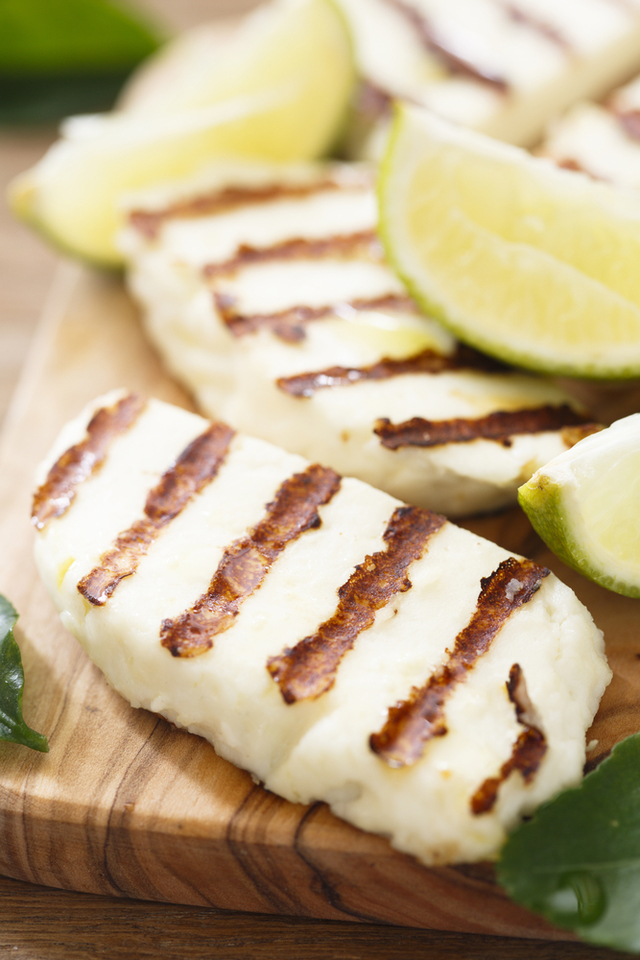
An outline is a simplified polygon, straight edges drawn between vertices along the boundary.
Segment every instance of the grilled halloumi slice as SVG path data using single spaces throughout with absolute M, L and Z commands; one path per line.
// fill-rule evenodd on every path
M 602 104 L 583 102 L 577 104 L 553 124 L 539 152 L 566 168 L 581 171 L 596 179 L 601 179 L 623 188 L 640 189 L 640 76 L 633 81 L 618 89 Z
M 640 2 L 636 0 L 512 0 L 339 0 L 351 25 L 359 71 L 364 81 L 356 111 L 352 150 L 358 155 L 376 155 L 392 99 L 403 98 L 422 104 L 445 118 L 527 148 L 537 143 L 549 121 L 579 99 L 599 98 L 628 77 L 640 61 Z
M 455 516 L 491 510 L 515 501 L 515 491 L 538 468 L 581 437 L 586 419 L 564 392 L 547 380 L 509 370 L 460 345 L 433 320 L 421 314 L 386 264 L 376 234 L 376 208 L 370 172 L 360 166 L 283 168 L 235 166 L 232 171 L 220 169 L 199 189 L 186 184 L 177 195 L 157 192 L 134 206 L 122 244 L 129 260 L 129 284 L 143 307 L 147 331 L 173 374 L 191 390 L 202 412 L 381 488 L 401 499 Z
M 360 827 L 387 835 L 393 844 L 428 864 L 492 858 L 516 821 L 556 791 L 579 780 L 585 758 L 585 736 L 609 677 L 601 633 L 575 595 L 546 569 L 515 556 L 422 508 L 406 506 L 381 491 L 176 407 L 116 391 L 98 401 L 65 428 L 39 473 L 33 509 L 38 568 L 64 622 L 117 690 L 135 707 L 145 707 L 210 740 L 221 756 L 250 771 L 270 789 L 293 801 L 326 800 L 337 814 Z

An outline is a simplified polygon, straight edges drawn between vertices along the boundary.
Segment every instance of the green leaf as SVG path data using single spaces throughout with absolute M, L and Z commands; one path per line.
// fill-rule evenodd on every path
M 130 68 L 157 48 L 160 39 L 158 31 L 122 4 L 108 0 L 0 0 L 0 73 L 10 75 L 27 75 L 74 71 L 95 72 Z
M 20 744 L 42 752 L 48 752 L 49 748 L 46 737 L 34 731 L 25 723 L 22 713 L 22 700 L 24 681 L 24 675 L 19 648 L 13 635 L 13 628 L 19 616 L 9 601 L 0 594 L 0 739 Z
M 497 871 L 499 881 L 514 900 L 543 915 L 556 925 L 574 930 L 585 940 L 612 948 L 640 952 L 640 734 L 635 734 L 617 745 L 610 756 L 576 788 L 564 792 L 540 808 L 533 817 L 515 830 L 503 849 Z
M 112 107 L 123 84 L 137 64 L 156 49 L 163 38 L 158 30 L 122 4 L 108 0 L 0 0 L 0 124 L 55 122 L 70 114 L 108 110 Z
M 129 73 L 112 74 L 82 74 L 9 78 L 0 76 L 0 125 L 54 123 L 72 114 L 102 112 L 112 108 Z

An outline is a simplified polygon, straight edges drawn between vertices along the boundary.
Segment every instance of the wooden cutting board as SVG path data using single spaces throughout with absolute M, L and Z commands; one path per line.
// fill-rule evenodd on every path
M 72 890 L 288 915 L 376 921 L 451 931 L 556 939 L 566 936 L 507 900 L 494 882 L 490 864 L 428 870 L 390 847 L 384 839 L 360 832 L 333 817 L 322 803 L 306 807 L 285 802 L 252 782 L 250 776 L 217 757 L 211 745 L 142 710 L 134 710 L 112 691 L 73 638 L 64 632 L 34 570 L 29 518 L 33 471 L 61 427 L 84 403 L 107 389 L 123 386 L 191 407 L 190 399 L 167 378 L 141 332 L 136 311 L 118 279 L 62 265 L 0 442 L 0 589 L 22 614 L 16 631 L 26 673 L 24 708 L 26 721 L 49 737 L 50 753 L 43 755 L 0 741 L 0 873 L 19 879 Z M 589 760 L 594 764 L 622 737 L 640 728 L 640 605 L 597 588 L 564 567 L 543 548 L 519 510 L 468 524 L 477 532 L 549 566 L 576 590 L 605 632 L 614 677 L 588 738 L 599 741 Z M 640 407 L 640 389 L 604 388 L 596 397 L 586 388 L 597 414 L 606 420 Z

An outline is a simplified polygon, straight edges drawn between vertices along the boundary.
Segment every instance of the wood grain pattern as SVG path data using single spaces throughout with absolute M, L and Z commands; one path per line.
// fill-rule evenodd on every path
M 332 818 L 324 806 L 307 808 L 291 805 L 255 786 L 249 776 L 219 759 L 207 743 L 177 730 L 149 713 L 133 710 L 110 689 L 73 639 L 62 630 L 33 568 L 28 518 L 32 470 L 64 421 L 95 394 L 115 384 L 147 392 L 172 402 L 189 402 L 165 376 L 141 336 L 133 308 L 117 281 L 65 267 L 59 275 L 53 308 L 42 329 L 23 387 L 8 417 L 0 459 L 1 542 L 11 545 L 0 561 L 0 591 L 9 596 L 22 614 L 17 628 L 27 679 L 25 714 L 29 722 L 50 737 L 51 753 L 36 756 L 10 744 L 0 744 L 3 775 L 0 791 L 0 871 L 8 876 L 68 889 L 273 913 L 343 919 L 379 920 L 435 928 L 536 936 L 550 935 L 547 925 L 511 905 L 494 887 L 487 871 L 423 870 L 414 861 L 391 850 L 386 841 L 359 832 Z
M 189 399 L 168 379 L 142 337 L 135 311 L 118 280 L 63 266 L 58 276 L 53 300 L 7 422 L 0 452 L 0 588 L 22 612 L 17 631 L 27 678 L 25 713 L 27 721 L 50 737 L 51 753 L 40 755 L 0 742 L 0 874 L 35 883 L 79 891 L 272 914 L 391 923 L 449 931 L 551 939 L 564 936 L 513 904 L 495 887 L 489 865 L 427 870 L 408 857 L 393 851 L 385 840 L 361 832 L 335 819 L 324 805 L 305 807 L 290 804 L 256 786 L 248 775 L 220 759 L 206 742 L 176 729 L 149 712 L 131 709 L 107 684 L 76 643 L 61 627 L 35 572 L 31 558 L 32 536 L 28 521 L 33 468 L 64 422 L 97 393 L 118 385 L 189 406 Z M 615 678 L 592 730 L 601 756 L 620 736 L 637 729 L 636 693 L 640 682 L 640 642 L 636 603 L 602 591 L 561 567 L 538 542 L 523 515 L 516 511 L 469 523 L 474 530 L 557 570 L 588 603 L 607 635 Z M 630 402 L 629 391 L 609 391 L 598 401 L 602 414 Z
M 228 913 L 209 908 L 187 907 L 62 892 L 0 878 L 0 922 L 4 912 L 6 919 L 0 926 L 0 952 L 13 960 L 135 960 L 210 960 L 214 957 L 226 960 L 361 960 L 485 960 L 621 960 L 629 955 L 575 943 L 534 942 L 484 935 L 469 935 L 348 922 L 315 921 L 298 918 L 283 919 L 243 913 Z

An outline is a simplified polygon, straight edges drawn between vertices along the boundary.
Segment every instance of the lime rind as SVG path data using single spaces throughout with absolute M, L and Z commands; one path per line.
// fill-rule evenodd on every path
M 508 238 L 509 225 L 503 228 L 507 239 L 467 217 L 461 206 L 447 209 L 449 217 L 430 224 L 418 241 L 411 231 L 411 220 L 421 201 L 413 181 L 422 163 L 431 173 L 430 158 L 439 150 L 462 153 L 475 171 L 475 159 L 525 172 L 516 180 L 526 193 L 529 177 L 539 194 L 548 184 L 555 201 L 562 206 L 565 188 L 574 206 L 588 200 L 600 225 L 620 230 L 623 239 L 628 233 L 634 244 L 640 243 L 640 206 L 636 199 L 607 185 L 594 183 L 578 174 L 558 169 L 515 148 L 451 126 L 415 107 L 397 104 L 378 181 L 381 238 L 389 261 L 418 303 L 461 340 L 504 361 L 542 373 L 605 380 L 622 380 L 640 376 L 640 304 L 620 292 L 636 289 L 635 271 L 594 267 L 591 276 L 578 267 L 584 262 L 593 266 L 594 243 L 590 241 L 572 257 L 561 260 L 553 253 L 554 242 L 545 240 L 548 250 Z M 451 241 L 452 222 L 460 226 L 457 248 Z M 471 262 L 477 277 L 490 277 L 481 284 L 468 269 Z M 592 317 L 592 337 L 583 333 Z M 565 233 L 571 218 L 566 214 L 562 222 Z M 457 258 L 447 260 L 452 248 Z
M 547 545 L 565 564 L 606 589 L 633 598 L 640 598 L 640 524 L 637 495 L 633 479 L 640 474 L 640 414 L 634 414 L 583 440 L 539 470 L 518 491 L 519 503 L 539 535 Z

